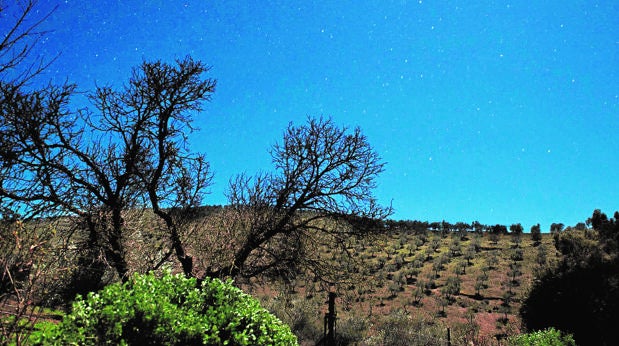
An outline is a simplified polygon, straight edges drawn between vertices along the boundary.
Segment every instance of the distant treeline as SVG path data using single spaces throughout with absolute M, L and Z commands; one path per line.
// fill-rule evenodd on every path
M 500 224 L 489 225 L 474 221 L 472 223 L 462 222 L 451 223 L 445 220 L 437 222 L 422 221 L 416 220 L 396 220 L 390 219 L 384 220 L 376 219 L 358 218 L 355 220 L 348 220 L 353 223 L 370 223 L 377 231 L 410 232 L 416 233 L 429 232 L 441 232 L 448 233 L 467 232 L 474 233 L 515 234 L 543 232 L 539 224 L 531 226 L 527 231 L 519 222 L 508 226 Z M 215 212 L 223 210 L 229 206 L 221 205 L 206 205 L 195 208 L 195 212 L 191 215 L 196 219 L 208 216 Z M 580 222 L 573 226 L 566 226 L 562 223 L 552 223 L 547 231 L 552 234 L 572 229 L 579 230 L 584 230 L 588 228 L 587 222 Z
M 438 232 L 463 232 L 486 233 L 507 234 L 512 233 L 517 234 L 521 234 L 525 232 L 524 227 L 519 223 L 513 224 L 509 226 L 499 224 L 491 225 L 482 224 L 477 221 L 471 223 L 461 222 L 451 223 L 446 221 L 434 222 L 411 220 L 386 220 L 384 223 L 386 229 L 400 230 L 411 230 L 417 232 L 423 232 L 427 231 Z M 584 230 L 588 227 L 585 223 L 581 222 L 573 226 L 565 227 L 564 223 L 551 223 L 549 230 L 550 233 L 555 233 L 570 229 Z M 541 231 L 539 223 L 532 226 L 527 232 L 535 233 Z

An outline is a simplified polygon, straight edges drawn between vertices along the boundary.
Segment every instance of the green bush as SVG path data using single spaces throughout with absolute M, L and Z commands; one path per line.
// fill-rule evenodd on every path
M 562 334 L 560 331 L 553 328 L 549 328 L 544 330 L 516 336 L 509 340 L 509 345 L 512 346 L 577 346 L 571 335 L 567 334 Z
M 168 273 L 159 278 L 152 274 L 135 275 L 128 282 L 109 285 L 98 293 L 90 293 L 86 299 L 78 296 L 70 314 L 66 315 L 60 324 L 43 326 L 42 331 L 34 333 L 32 337 L 35 344 L 56 345 L 144 345 L 296 345 L 297 341 L 290 328 L 260 306 L 259 302 L 232 285 L 230 281 L 226 282 L 216 279 L 205 279 L 199 288 L 195 280 Z

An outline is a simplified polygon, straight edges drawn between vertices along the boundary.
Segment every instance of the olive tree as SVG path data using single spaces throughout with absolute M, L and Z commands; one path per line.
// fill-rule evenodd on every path
M 531 236 L 531 240 L 534 242 L 534 246 L 541 244 L 542 237 L 541 232 L 540 224 L 538 222 L 538 224 L 531 226 L 530 232 Z
M 290 123 L 284 133 L 283 141 L 274 145 L 270 151 L 275 168 L 275 172 L 258 174 L 252 177 L 242 174 L 231 179 L 228 193 L 229 205 L 227 219 L 237 220 L 232 227 L 236 230 L 230 240 L 229 260 L 206 271 L 206 276 L 252 277 L 261 274 L 286 275 L 301 267 L 325 281 L 335 281 L 339 270 L 333 264 L 319 257 L 316 249 L 323 245 L 346 254 L 346 242 L 350 237 L 367 234 L 380 228 L 381 221 L 391 214 L 391 207 L 380 207 L 373 195 L 377 177 L 384 170 L 384 163 L 372 148 L 359 128 L 351 129 L 336 126 L 331 119 L 317 118 L 308 118 L 307 123 L 300 126 Z

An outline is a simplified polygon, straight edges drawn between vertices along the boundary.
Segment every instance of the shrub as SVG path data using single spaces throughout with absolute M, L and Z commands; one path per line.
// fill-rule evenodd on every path
M 511 346 L 576 346 L 576 343 L 570 334 L 564 334 L 560 331 L 553 328 L 549 328 L 544 330 L 520 335 L 510 338 L 508 344 Z
M 337 345 L 356 345 L 363 342 L 366 337 L 368 329 L 371 325 L 367 317 L 353 315 L 345 319 L 338 320 L 336 337 L 336 341 Z
M 285 293 L 280 293 L 274 297 L 268 296 L 260 296 L 263 306 L 280 318 L 283 322 L 289 326 L 291 330 L 297 337 L 299 342 L 308 341 L 315 341 L 320 339 L 323 335 L 322 323 L 317 323 L 316 314 L 317 308 L 315 304 L 315 300 L 311 300 Z
M 80 296 L 74 301 L 72 312 L 64 317 L 63 321 L 57 325 L 49 325 L 40 332 L 33 334 L 34 344 L 57 345 L 73 344 L 86 345 L 114 344 L 125 345 L 147 344 L 154 345 L 218 345 L 222 344 L 235 345 L 292 345 L 298 342 L 289 327 L 260 306 L 258 301 L 232 285 L 230 281 L 224 282 L 218 279 L 205 279 L 199 287 L 195 279 L 166 273 L 160 279 L 152 273 L 145 275 L 136 275 L 124 284 L 117 283 L 108 286 L 98 293 L 90 293 L 85 300 Z
M 54 250 L 52 240 L 55 235 L 55 225 L 48 221 L 38 221 L 24 222 L 18 219 L 6 219 L 0 215 L 0 345 L 11 344 L 20 345 L 27 339 L 36 321 L 43 311 L 42 301 L 47 300 L 50 296 L 52 277 L 61 271 L 66 269 L 63 265 L 63 261 L 52 255 Z
M 379 345 L 383 346 L 398 345 L 443 345 L 447 343 L 444 338 L 446 335 L 445 331 L 437 324 L 430 320 L 428 320 L 419 315 L 411 315 L 401 310 L 394 310 L 388 315 L 383 317 L 377 324 L 378 330 L 363 343 L 367 345 Z

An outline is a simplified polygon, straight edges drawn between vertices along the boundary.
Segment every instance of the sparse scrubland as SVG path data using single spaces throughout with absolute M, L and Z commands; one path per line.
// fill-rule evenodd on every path
M 368 239 L 351 240 L 348 249 L 352 258 L 335 257 L 327 246 L 320 249 L 322 256 L 340 262 L 350 263 L 348 272 L 342 274 L 342 282 L 332 286 L 313 280 L 311 273 L 301 273 L 291 282 L 280 282 L 246 287 L 293 328 L 299 338 L 311 344 L 323 334 L 321 312 L 325 312 L 327 291 L 337 292 L 338 336 L 344 341 L 365 344 L 399 344 L 395 340 L 409 344 L 446 344 L 448 327 L 453 344 L 493 344 L 497 341 L 522 332 L 522 323 L 518 312 L 536 274 L 557 263 L 559 256 L 553 245 L 553 237 L 548 234 L 543 235 L 541 242 L 535 245 L 528 234 L 521 235 L 519 240 L 510 234 L 500 235 L 495 242 L 486 234 L 421 231 L 395 226 L 385 233 Z
M 366 237 L 348 239 L 346 249 L 349 257 L 322 244 L 313 255 L 327 260 L 324 265 L 340 268 L 335 282 L 329 283 L 301 268 L 284 276 L 267 275 L 237 280 L 235 284 L 260 301 L 262 305 L 289 326 L 301 344 L 312 345 L 323 337 L 327 292 L 336 292 L 337 326 L 336 333 L 339 344 L 380 345 L 439 345 L 447 343 L 448 333 L 452 344 L 494 345 L 505 339 L 521 346 L 527 340 L 554 336 L 557 332 L 514 338 L 523 333 L 553 327 L 522 319 L 523 304 L 531 293 L 546 289 L 533 282 L 543 282 L 550 272 L 556 278 L 568 261 L 575 262 L 581 267 L 589 260 L 611 261 L 617 255 L 610 250 L 615 245 L 612 230 L 607 227 L 607 241 L 602 242 L 598 231 L 588 228 L 583 229 L 569 228 L 553 234 L 543 233 L 540 240 L 531 234 L 500 234 L 496 237 L 487 232 L 461 231 L 453 229 L 433 229 L 433 224 L 389 221 L 378 224 L 381 230 Z M 79 271 L 79 263 L 63 262 L 58 259 L 51 239 L 43 238 L 51 228 L 56 235 L 67 222 L 46 220 L 18 225 L 20 230 L 5 228 L 3 250 L 9 250 L 10 238 L 22 243 L 12 248 L 13 257 L 4 255 L 3 266 L 26 269 L 26 276 L 16 277 L 22 270 L 4 272 L 3 289 L 11 286 L 7 279 L 24 280 L 14 290 L 31 298 L 20 311 L 16 306 L 21 296 L 4 291 L 2 298 L 4 338 L 15 337 L 9 331 L 21 333 L 26 341 L 32 330 L 25 320 L 50 322 L 60 318 L 72 299 L 68 297 L 74 283 L 67 273 Z M 194 233 L 211 232 L 226 211 L 225 207 L 204 208 L 188 225 Z M 204 246 L 225 247 L 211 238 L 205 243 L 198 236 L 187 249 L 191 253 Z M 129 263 L 138 272 L 148 258 L 135 255 Z M 525 310 L 544 309 L 543 302 L 529 302 Z M 38 237 L 25 238 L 27 229 L 37 230 Z M 182 272 L 182 268 L 170 262 L 166 267 Z M 12 316 L 23 320 L 11 327 Z M 144 227 L 153 220 L 142 215 Z M 115 281 L 112 270 L 108 270 L 111 282 Z M 578 344 L 592 344 L 581 338 Z M 608 296 L 617 288 L 609 286 Z M 32 255 L 30 263 L 22 256 Z M 598 280 L 605 280 L 602 274 Z

